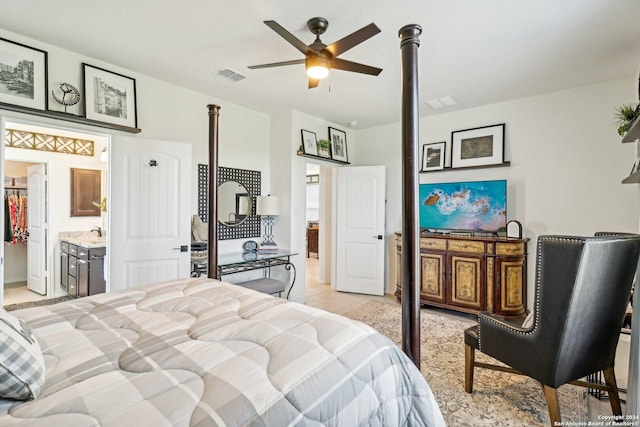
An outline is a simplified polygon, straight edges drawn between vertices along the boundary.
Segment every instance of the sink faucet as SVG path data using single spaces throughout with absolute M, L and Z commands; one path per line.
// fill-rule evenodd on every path
M 102 231 L 101 227 L 97 226 L 91 230 L 89 231 L 91 232 L 96 231 L 98 233 L 98 237 L 102 237 Z

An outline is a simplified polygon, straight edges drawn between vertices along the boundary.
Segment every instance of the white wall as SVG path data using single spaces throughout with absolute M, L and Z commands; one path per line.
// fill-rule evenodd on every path
M 156 139 L 190 143 L 193 147 L 192 184 L 192 212 L 197 214 L 197 163 L 208 164 L 208 139 L 209 127 L 208 104 L 216 104 L 221 106 L 219 124 L 219 165 L 262 171 L 263 191 L 269 172 L 269 140 L 270 124 L 268 115 L 236 105 L 230 102 L 169 83 L 99 60 L 99 52 L 89 57 L 0 29 L 0 37 L 48 51 L 48 63 L 49 89 L 61 82 L 68 82 L 82 89 L 82 66 L 83 62 L 131 77 L 136 79 L 138 127 L 143 131 L 136 135 L 125 134 L 136 138 Z M 124 134 L 121 132 L 46 118 L 34 118 L 21 114 L 6 112 L 7 117 L 35 120 L 39 122 L 85 131 L 101 132 L 105 134 Z M 246 239 L 232 241 L 221 241 L 219 247 L 221 252 L 230 251 L 240 251 L 242 242 Z M 68 109 L 69 113 L 80 114 L 84 105 L 81 103 Z M 49 109 L 63 111 L 63 107 L 50 98 Z
M 305 207 L 306 201 L 306 163 L 313 163 L 328 167 L 339 167 L 337 164 L 296 155 L 301 143 L 301 130 L 305 129 L 316 133 L 317 138 L 328 138 L 328 127 L 335 127 L 344 130 L 347 134 L 347 141 L 351 144 L 352 133 L 342 126 L 293 110 L 271 115 L 271 170 L 275 172 L 270 177 L 270 193 L 281 197 L 282 206 L 291 206 L 290 213 L 283 213 L 274 227 L 275 238 L 280 246 L 289 248 L 300 255 L 292 258 L 296 267 L 297 275 L 296 284 L 291 293 L 291 299 L 298 301 L 304 301 L 304 286 L 306 275 L 305 263 L 306 249 L 305 243 L 306 233 Z M 350 160 L 352 154 L 348 152 Z
M 545 234 L 590 235 L 599 230 L 637 232 L 640 208 L 639 187 L 635 185 L 622 185 L 621 180 L 628 175 L 635 157 L 635 144 L 621 144 L 613 118 L 615 107 L 635 99 L 633 78 L 629 78 L 446 114 L 420 119 L 420 144 L 446 141 L 450 149 L 451 131 L 506 122 L 506 159 L 511 161 L 510 167 L 491 168 L 424 173 L 420 175 L 420 182 L 439 182 L 496 179 L 508 179 L 508 218 L 522 222 L 524 235 L 529 238 L 528 303 L 530 308 L 533 301 L 535 253 L 537 235 Z M 387 254 L 394 254 L 393 233 L 401 230 L 401 130 L 400 123 L 358 131 L 356 143 L 349 145 L 350 157 L 362 165 L 383 164 L 387 166 Z M 387 256 L 387 292 L 394 292 L 396 272 L 395 257 Z

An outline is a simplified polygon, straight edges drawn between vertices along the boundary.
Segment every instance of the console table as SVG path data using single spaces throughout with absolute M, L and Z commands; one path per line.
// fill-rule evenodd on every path
M 287 270 L 293 270 L 293 277 L 286 298 L 288 299 L 296 279 L 296 271 L 295 266 L 290 260 L 291 257 L 297 255 L 297 253 L 280 249 L 277 253 L 238 252 L 234 253 L 219 254 L 218 259 L 218 268 L 217 277 L 220 281 L 222 276 L 254 270 L 261 269 L 265 270 L 263 278 L 255 279 L 247 281 L 234 283 L 235 284 L 256 290 L 261 292 L 280 295 L 286 288 L 286 283 L 282 281 L 271 278 L 271 267 L 283 266 Z
M 420 303 L 474 314 L 484 310 L 506 316 L 518 316 L 524 314 L 526 309 L 526 289 L 527 239 L 502 238 L 498 237 L 470 237 L 430 233 L 420 235 Z M 401 299 L 401 271 L 398 267 L 395 296 Z M 402 248 L 400 233 L 396 233 L 397 260 L 399 267 Z

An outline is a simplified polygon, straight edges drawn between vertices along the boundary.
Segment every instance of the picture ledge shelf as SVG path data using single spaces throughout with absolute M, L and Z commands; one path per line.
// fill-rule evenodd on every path
M 350 162 L 340 161 L 342 160 L 337 160 L 321 156 L 319 156 L 311 154 L 307 154 L 303 152 L 297 152 L 298 156 L 316 159 L 335 163 L 347 165 L 351 163 Z
M 4 110 L 34 115 L 67 121 L 82 124 L 105 128 L 131 133 L 140 133 L 142 129 L 118 125 L 94 120 L 88 119 L 84 117 L 59 111 L 46 110 L 42 110 L 26 107 L 9 104 L 0 102 L 0 110 Z
M 461 170 L 476 169 L 490 168 L 501 167 L 505 167 L 510 166 L 510 161 L 505 161 L 505 162 L 497 164 L 488 165 L 472 166 L 459 167 L 453 168 L 451 166 L 447 166 L 442 169 L 425 171 L 423 170 L 419 171 L 419 173 L 427 173 L 447 171 Z

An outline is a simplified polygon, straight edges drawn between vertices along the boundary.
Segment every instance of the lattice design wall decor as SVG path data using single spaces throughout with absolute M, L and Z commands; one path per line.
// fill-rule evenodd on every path
M 10 147 L 52 152 L 80 155 L 90 157 L 94 156 L 94 141 L 69 137 L 10 129 L 5 129 L 5 146 Z
M 223 167 L 218 167 L 218 186 L 226 182 L 234 181 L 245 187 L 250 197 L 251 201 L 250 213 L 241 223 L 231 226 L 225 224 L 218 221 L 218 240 L 238 239 L 254 237 L 260 237 L 260 217 L 256 215 L 256 197 L 261 195 L 261 172 L 249 170 Z M 198 214 L 203 221 L 208 223 L 208 165 L 202 164 L 198 164 Z

